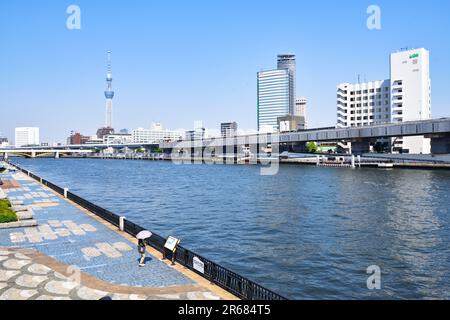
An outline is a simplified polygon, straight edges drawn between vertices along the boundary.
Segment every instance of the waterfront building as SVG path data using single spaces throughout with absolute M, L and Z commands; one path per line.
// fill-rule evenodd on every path
M 277 70 L 262 71 L 257 73 L 257 127 L 259 132 L 274 132 L 280 129 L 276 118 L 294 114 L 295 107 L 296 73 L 296 59 L 294 54 L 280 54 L 277 58 Z
M 89 139 L 85 144 L 103 144 L 103 138 L 98 138 L 95 134 L 93 137 L 92 135 Z
M 390 71 L 392 122 L 399 122 L 431 119 L 431 83 L 430 74 L 429 51 L 423 48 L 411 50 L 392 53 L 390 57 Z M 394 151 L 402 151 L 408 153 L 420 153 L 427 154 L 431 152 L 431 140 L 420 136 L 417 137 L 411 137 L 395 138 Z
M 236 122 L 228 122 L 226 123 L 221 123 L 221 136 L 224 137 L 232 137 L 237 135 L 237 131 L 238 127 Z
M 107 135 L 103 137 L 103 143 L 106 144 L 128 144 L 133 142 L 133 138 L 132 134 L 128 134 L 116 133 L 118 134 Z
M 295 116 L 299 116 L 304 118 L 305 122 L 305 130 L 307 127 L 307 98 L 305 97 L 300 97 L 296 98 L 295 106 L 293 114 Z
M 185 134 L 185 140 L 189 140 L 187 141 L 194 140 L 199 140 L 206 139 L 207 137 L 207 129 L 202 127 L 203 128 L 197 128 L 193 130 L 186 131 Z
M 279 130 L 280 132 L 284 132 L 301 131 L 306 129 L 305 117 L 301 116 L 287 115 L 286 116 L 280 117 L 277 118 Z
M 0 147 L 4 147 L 9 146 L 9 142 L 7 137 L 0 136 Z
M 277 70 L 289 70 L 289 114 L 294 114 L 295 103 L 296 97 L 296 58 L 295 54 L 290 53 L 286 54 L 279 54 L 277 58 Z
M 26 146 L 38 146 L 40 143 L 40 129 L 36 127 L 17 127 L 19 128 L 15 128 L 15 146 L 19 147 Z
M 71 132 L 71 134 L 67 142 L 70 145 L 81 145 L 86 143 L 90 138 L 89 136 L 85 136 L 81 134 L 78 132 Z
M 111 135 L 115 133 L 115 130 L 113 128 L 109 127 L 102 127 L 97 130 L 97 135 L 96 133 L 97 138 L 102 140 L 104 136 Z
M 195 121 L 194 124 L 194 129 L 185 132 L 185 140 L 199 140 L 206 139 L 209 137 L 209 133 L 207 129 L 203 126 L 203 122 L 201 121 Z
M 258 72 L 257 77 L 257 125 L 258 131 L 274 131 L 278 130 L 277 118 L 288 115 L 290 111 L 290 76 L 288 68 L 281 70 L 274 70 Z
M 178 131 L 164 130 L 160 124 L 152 124 L 152 128 L 148 129 L 140 128 L 133 130 L 131 135 L 133 143 L 150 143 L 167 142 L 171 142 L 181 140 L 183 134 Z
M 365 126 L 375 124 L 387 123 L 391 122 L 390 93 L 390 81 L 387 80 L 383 81 L 373 81 L 365 83 L 350 84 L 348 83 L 340 84 L 337 89 L 337 127 L 352 127 Z
M 345 83 L 337 85 L 337 127 L 355 127 L 386 123 L 431 119 L 431 83 L 429 69 L 429 53 L 425 48 L 392 53 L 390 57 L 390 79 L 351 84 Z M 390 139 L 389 143 L 393 152 L 423 154 L 431 153 L 430 140 L 419 136 Z

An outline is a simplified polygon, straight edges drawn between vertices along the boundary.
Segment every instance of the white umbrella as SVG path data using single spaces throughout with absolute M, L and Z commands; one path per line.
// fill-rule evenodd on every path
M 139 232 L 136 237 L 137 239 L 141 239 L 144 240 L 150 238 L 152 235 L 153 234 L 149 231 L 146 230 Z

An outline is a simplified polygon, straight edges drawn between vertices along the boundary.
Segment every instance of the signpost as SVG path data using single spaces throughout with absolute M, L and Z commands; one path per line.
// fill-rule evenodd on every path
M 198 257 L 194 257 L 193 260 L 193 268 L 199 272 L 203 274 L 205 273 L 204 270 L 205 265 Z
M 177 246 L 180 242 L 180 240 L 174 237 L 170 236 L 169 236 L 166 241 L 164 248 L 171 251 L 172 253 L 172 265 L 176 264 L 175 263 L 175 257 Z M 163 261 L 165 258 L 165 250 L 163 253 Z

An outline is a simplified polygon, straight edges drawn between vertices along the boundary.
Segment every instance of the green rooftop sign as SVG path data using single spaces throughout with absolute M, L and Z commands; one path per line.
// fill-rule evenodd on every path
M 419 57 L 419 53 L 415 53 L 415 54 L 410 55 L 410 59 L 418 58 Z

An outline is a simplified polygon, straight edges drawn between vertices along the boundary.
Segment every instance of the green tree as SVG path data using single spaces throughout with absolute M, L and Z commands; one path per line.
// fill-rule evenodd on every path
M 316 153 L 318 151 L 318 147 L 316 143 L 314 142 L 308 142 L 306 145 L 306 147 L 309 153 Z

